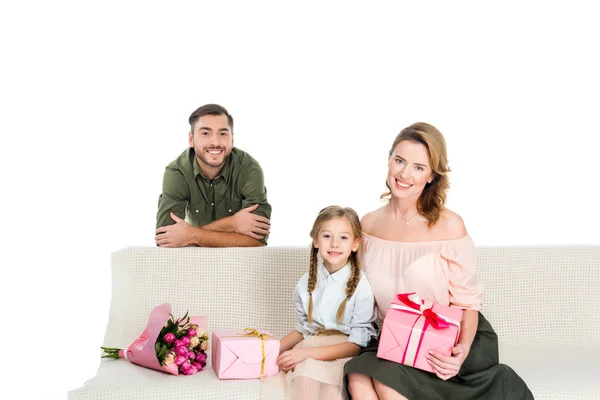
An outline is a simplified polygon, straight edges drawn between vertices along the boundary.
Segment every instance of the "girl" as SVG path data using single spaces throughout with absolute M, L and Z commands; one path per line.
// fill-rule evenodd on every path
M 287 388 L 286 398 L 301 399 L 322 399 L 333 400 L 342 398 L 342 387 L 343 367 L 350 357 L 357 355 L 377 333 L 372 323 L 375 319 L 374 297 L 369 283 L 361 271 L 356 253 L 362 236 L 360 221 L 354 209 L 331 206 L 320 211 L 310 233 L 312 239 L 309 272 L 302 276 L 296 285 L 293 296 L 298 319 L 296 329 L 281 340 L 278 361 L 281 372 L 278 379 L 285 379 Z M 318 263 L 318 254 L 324 262 Z

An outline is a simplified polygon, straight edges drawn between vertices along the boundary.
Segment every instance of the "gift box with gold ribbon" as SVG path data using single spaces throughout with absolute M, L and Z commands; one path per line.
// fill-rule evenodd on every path
M 220 330 L 212 332 L 212 367 L 219 379 L 257 379 L 277 375 L 279 371 L 276 361 L 279 354 L 280 342 L 272 336 L 269 332 L 261 331 L 251 328 L 247 328 L 242 331 L 230 330 Z

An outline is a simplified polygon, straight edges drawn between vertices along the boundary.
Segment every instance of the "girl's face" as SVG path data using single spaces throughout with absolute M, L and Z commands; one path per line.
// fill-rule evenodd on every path
M 404 140 L 398 143 L 388 161 L 388 175 L 387 182 L 391 191 L 392 197 L 402 199 L 411 198 L 418 199 L 425 187 L 427 183 L 431 183 L 434 177 L 430 164 L 428 151 L 425 145 L 408 140 Z
M 313 246 L 318 249 L 319 253 L 323 259 L 325 266 L 330 273 L 337 271 L 347 263 L 352 251 L 357 251 L 359 245 L 360 239 L 355 237 L 350 222 L 345 218 L 342 217 L 329 220 L 323 223 L 317 237 L 313 239 Z

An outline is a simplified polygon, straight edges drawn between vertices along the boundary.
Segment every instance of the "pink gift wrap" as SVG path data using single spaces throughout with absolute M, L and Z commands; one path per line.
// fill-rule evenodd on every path
M 169 318 L 171 311 L 171 306 L 168 302 L 154 308 L 150 314 L 147 327 L 138 338 L 129 346 L 125 349 L 119 352 L 120 357 L 124 358 L 133 363 L 141 366 L 175 375 L 179 374 L 177 365 L 161 366 L 156 356 L 155 344 L 158 336 Z M 206 317 L 202 316 L 190 316 L 190 323 L 197 324 L 201 329 L 206 329 Z
M 430 372 L 435 372 L 426 359 L 429 350 L 433 350 L 450 357 L 452 347 L 456 344 L 459 335 L 461 318 L 463 313 L 462 309 L 445 306 L 436 303 L 423 301 L 414 293 L 398 294 L 394 300 L 384 320 L 378 348 L 377 357 L 392 361 Z
M 262 354 L 262 338 L 254 336 L 248 336 L 244 331 L 228 330 L 220 330 L 212 332 L 212 367 L 219 379 L 256 379 L 261 378 Z M 271 336 L 264 341 L 264 349 L 265 355 L 263 377 L 278 375 L 279 370 L 276 360 L 279 354 L 280 342 L 272 337 L 269 332 L 261 332 Z

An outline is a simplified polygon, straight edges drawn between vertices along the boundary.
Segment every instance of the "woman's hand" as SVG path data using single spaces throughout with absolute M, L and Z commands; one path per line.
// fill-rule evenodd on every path
M 452 356 L 444 356 L 435 351 L 430 351 L 427 360 L 433 368 L 435 373 L 440 379 L 445 380 L 457 375 L 463 363 L 467 356 L 470 349 L 464 344 L 458 344 L 451 349 Z
M 305 359 L 310 357 L 309 349 L 294 349 L 283 352 L 279 355 L 277 359 L 277 363 L 282 371 L 286 372 L 294 370 L 295 366 L 305 360 Z

